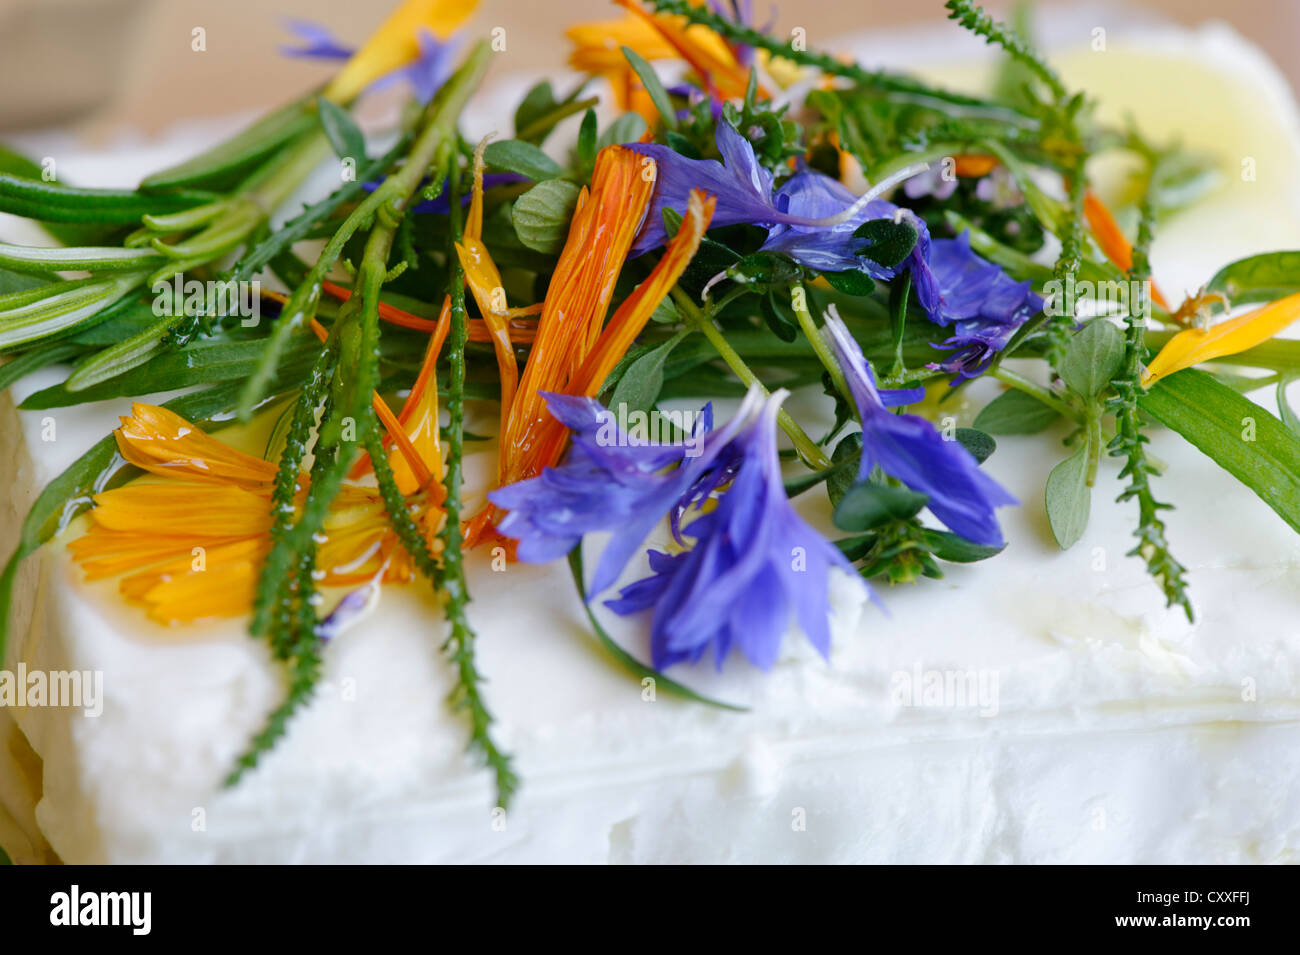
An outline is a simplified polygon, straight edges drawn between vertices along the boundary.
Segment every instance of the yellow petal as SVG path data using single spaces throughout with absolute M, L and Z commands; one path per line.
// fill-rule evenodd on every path
M 1233 319 L 1222 322 L 1207 330 L 1196 328 L 1185 330 L 1174 335 L 1150 364 L 1143 376 L 1142 383 L 1145 387 L 1172 373 L 1212 359 L 1241 353 L 1272 338 L 1300 317 L 1300 293 L 1296 293 Z
M 374 81 L 414 61 L 419 55 L 419 31 L 428 30 L 440 39 L 446 39 L 475 11 L 479 0 L 406 0 L 380 26 L 349 60 L 326 88 L 323 95 L 336 102 L 347 103 Z

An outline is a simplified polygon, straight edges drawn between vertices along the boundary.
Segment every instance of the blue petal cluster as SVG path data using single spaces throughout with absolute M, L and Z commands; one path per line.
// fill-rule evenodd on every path
M 936 325 L 953 327 L 953 336 L 938 346 L 953 353 L 934 365 L 965 379 L 980 374 L 1021 324 L 1042 309 L 1043 302 L 1027 282 L 1016 283 L 997 266 L 971 251 L 967 234 L 955 239 L 932 240 L 925 223 L 909 211 L 880 198 L 862 202 L 839 181 L 811 169 L 801 168 L 774 191 L 772 174 L 759 164 L 750 142 L 725 120 L 717 124 L 716 142 L 723 161 L 690 159 L 661 144 L 631 144 L 627 147 L 655 159 L 657 180 L 650 211 L 633 247 L 634 255 L 656 248 L 666 242 L 663 209 L 685 210 L 690 191 L 698 187 L 715 195 L 719 203 L 712 223 L 716 227 L 744 223 L 768 228 L 763 250 L 785 253 L 805 267 L 823 272 L 858 270 L 884 280 L 903 270 L 910 272 L 915 298 Z M 882 218 L 907 219 L 918 231 L 918 240 L 906 259 L 896 268 L 885 268 L 862 254 L 867 241 L 853 233 L 865 222 Z
M 887 406 L 898 403 L 897 396 L 878 390 L 873 374 L 858 345 L 839 318 L 827 316 L 826 329 L 862 422 L 862 455 L 858 479 L 866 479 L 876 466 L 911 489 L 927 495 L 929 511 L 956 534 L 975 543 L 993 547 L 1002 547 L 1003 537 L 995 515 L 995 508 L 1019 503 L 1003 487 L 981 471 L 975 458 L 957 441 L 945 439 L 930 422 L 920 416 L 892 413 Z
M 719 667 L 734 647 L 756 665 L 767 669 L 775 661 L 782 636 L 793 616 L 820 652 L 829 653 L 829 569 L 834 566 L 853 572 L 839 551 L 797 515 L 784 491 L 776 445 L 776 417 L 784 392 L 765 400 L 752 391 L 735 417 L 715 432 L 707 415 L 696 432 L 694 446 L 632 443 L 612 425 L 613 415 L 592 399 L 547 395 L 548 407 L 574 434 L 566 461 L 537 477 L 493 492 L 492 501 L 510 511 L 498 529 L 518 541 L 518 557 L 529 562 L 546 562 L 566 554 L 587 532 L 606 531 L 612 533 L 591 581 L 588 599 L 612 585 L 657 523 L 667 515 L 680 539 L 691 538 L 694 546 L 676 557 L 651 551 L 652 576 L 627 588 L 608 605 L 622 614 L 652 609 L 651 648 L 655 667 L 700 659 L 711 647 Z M 691 508 L 703 511 L 682 528 L 681 514 Z

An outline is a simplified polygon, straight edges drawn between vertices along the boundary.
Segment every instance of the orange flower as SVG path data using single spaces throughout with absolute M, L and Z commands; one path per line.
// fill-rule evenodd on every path
M 748 71 L 740 65 L 724 39 L 715 32 L 701 25 L 686 25 L 684 18 L 651 14 L 630 0 L 615 0 L 629 11 L 622 19 L 581 23 L 566 29 L 566 37 L 575 45 L 569 61 L 574 70 L 608 79 L 620 110 L 638 112 L 651 127 L 658 121 L 658 113 L 636 74 L 622 53 L 622 47 L 627 46 L 648 61 L 682 58 L 694 69 L 710 92 L 726 97 L 743 97 L 747 88 Z
M 146 609 L 150 619 L 167 624 L 213 617 L 239 616 L 250 612 L 259 569 L 270 548 L 271 504 L 276 465 L 232 448 L 166 408 L 136 402 L 115 435 L 123 459 L 164 480 L 134 483 L 97 494 L 87 534 L 68 544 L 74 558 L 92 580 L 125 573 L 119 589 L 128 601 Z M 317 555 L 322 586 L 350 586 L 379 577 L 386 581 L 408 581 L 413 575 L 412 563 L 391 528 L 382 499 L 375 489 L 346 484 L 332 505 Z M 436 484 L 411 499 L 431 548 L 442 520 L 442 486 Z M 305 499 L 307 476 L 300 476 L 297 506 Z
M 1132 267 L 1132 248 L 1108 207 L 1093 193 L 1089 190 L 1085 194 L 1083 210 L 1090 228 L 1102 251 L 1111 262 L 1123 271 L 1128 272 Z M 1158 288 L 1151 282 L 1151 298 L 1164 309 L 1169 310 L 1168 303 Z
M 654 182 L 654 163 L 620 146 L 611 146 L 599 153 L 590 192 L 581 192 L 565 245 L 550 284 L 532 350 L 500 439 L 498 483 L 502 486 L 532 477 L 558 461 L 567 440 L 567 431 L 546 411 L 543 391 L 594 396 L 691 259 L 712 217 L 715 200 L 693 192 L 685 220 L 649 277 L 619 307 L 606 327 L 604 320 L 620 270 L 648 208 Z M 486 538 L 500 513 L 490 505 L 471 521 L 465 540 L 472 546 Z

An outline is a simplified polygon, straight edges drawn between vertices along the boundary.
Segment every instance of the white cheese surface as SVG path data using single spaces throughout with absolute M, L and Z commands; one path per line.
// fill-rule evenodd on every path
M 1189 572 L 1197 623 L 1169 610 L 1130 549 L 1134 507 L 1110 503 L 1119 490 L 1113 462 L 1103 462 L 1086 537 L 1064 554 L 1053 544 L 1041 503 L 1044 478 L 1062 452 L 1046 436 L 1002 438 L 986 469 L 1024 503 L 1000 512 L 1009 548 L 985 564 L 946 566 L 946 578 L 882 591 L 890 615 L 862 602 L 850 580 L 835 581 L 838 620 L 829 664 L 794 635 L 770 675 L 733 658 L 720 675 L 708 665 L 669 672 L 704 693 L 751 707 L 740 714 L 648 694 L 595 643 L 564 564 L 493 571 L 486 553 L 470 556 L 471 615 L 499 740 L 514 754 L 525 785 L 507 817 L 494 812 L 489 778 L 464 755 L 466 728 L 445 706 L 452 672 L 437 650 L 446 628 L 426 585 L 385 588 L 376 612 L 326 648 L 325 685 L 262 766 L 231 791 L 219 782 L 284 690 L 267 650 L 235 621 L 168 630 L 117 599 L 115 581 L 86 585 L 60 539 L 30 561 L 7 666 L 103 671 L 105 698 L 102 716 L 55 708 L 0 710 L 0 731 L 13 738 L 4 757 L 28 767 L 20 778 L 11 765 L 0 788 L 0 842 L 21 862 L 51 849 L 67 862 L 388 862 L 485 861 L 660 862 L 1250 862 L 1300 859 L 1300 539 L 1252 493 L 1172 434 L 1154 433 L 1151 450 L 1170 465 L 1155 493 L 1178 508 L 1168 514 L 1170 544 Z M 1250 215 L 1236 184 L 1165 226 L 1154 251 L 1158 279 L 1177 292 L 1207 279 L 1220 264 L 1250 252 L 1300 246 L 1297 186 L 1283 175 L 1255 181 Z M 1236 136 L 1259 154 L 1300 160 L 1294 107 L 1271 67 L 1234 35 L 1215 29 L 1154 33 L 1170 52 L 1168 68 L 1243 96 L 1230 118 Z M 115 424 L 127 401 L 4 416 L 0 462 L 14 491 L 1 528 L 7 548 L 31 495 Z M 974 673 L 988 693 L 976 705 L 902 705 L 899 686 L 928 671 Z M 1146 54 L 1116 46 L 1106 55 L 1133 79 L 1109 89 L 1108 108 L 1131 107 L 1145 123 Z M 645 659 L 646 624 L 600 611 L 619 642 Z M 157 163 L 147 150 L 123 158 L 114 175 L 132 175 Z M 491 457 L 479 451 L 468 458 L 469 487 L 488 479 Z M 825 495 L 813 491 L 798 503 L 827 528 Z M 1069 81 L 1087 83 L 1086 60 L 1064 58 Z M 17 398 L 58 379 L 51 372 L 25 381 Z M 965 418 L 997 390 L 983 382 Z M 44 417 L 56 419 L 57 441 L 42 441 Z M 791 409 L 806 414 L 817 402 L 799 395 Z

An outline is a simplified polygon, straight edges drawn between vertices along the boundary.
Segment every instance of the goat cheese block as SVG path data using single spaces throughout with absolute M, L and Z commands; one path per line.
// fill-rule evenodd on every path
M 720 673 L 707 662 L 667 673 L 702 693 L 749 708 L 741 713 L 675 699 L 619 669 L 594 638 L 565 564 L 494 568 L 489 554 L 471 552 L 468 568 L 480 668 L 501 744 L 515 755 L 523 786 L 508 813 L 496 809 L 490 778 L 465 752 L 467 725 L 445 705 L 453 675 L 439 648 L 447 627 L 427 584 L 385 587 L 374 609 L 325 648 L 323 685 L 260 767 L 231 789 L 221 781 L 284 692 L 284 676 L 239 619 L 169 629 L 118 598 L 116 579 L 87 584 L 66 549 L 84 517 L 23 566 L 5 669 L 102 676 L 94 705 L 0 707 L 0 842 L 18 862 L 731 862 L 1300 862 L 1300 539 L 1263 502 L 1174 434 L 1153 430 L 1151 450 L 1168 465 L 1157 494 L 1177 507 L 1167 515 L 1172 549 L 1186 566 L 1197 621 L 1169 608 L 1131 550 L 1135 505 L 1111 503 L 1120 490 L 1115 461 L 1102 461 L 1086 536 L 1062 553 L 1049 531 L 1041 496 L 1060 446 L 1042 436 L 1002 438 L 984 468 L 1022 502 L 999 512 L 1009 546 L 993 561 L 946 566 L 944 579 L 879 590 L 886 615 L 844 574 L 834 578 L 833 652 L 826 662 L 796 633 L 767 675 L 734 657 Z M 1286 84 L 1260 53 L 1222 26 L 1192 31 L 1155 27 L 1112 35 L 1105 52 L 1062 50 L 1056 59 L 1068 84 L 1094 92 L 1108 118 L 1131 112 L 1156 140 L 1173 135 L 1216 154 L 1231 173 L 1250 155 L 1258 174 L 1252 182 L 1229 176 L 1216 193 L 1163 225 L 1153 251 L 1154 275 L 1174 297 L 1205 282 L 1222 264 L 1250 253 L 1300 247 L 1300 124 Z M 42 412 L 16 412 L 8 395 L 0 408 L 0 468 L 11 491 L 0 524 L 6 551 L 34 494 L 128 412 L 127 400 Z M 162 162 L 160 149 L 85 158 L 124 182 Z M 595 610 L 616 641 L 645 660 L 646 622 Z M 926 48 L 872 37 L 848 46 L 872 63 Z M 483 487 L 492 473 L 491 449 L 469 445 L 467 487 Z M 933 73 L 971 84 L 987 62 L 973 41 L 964 67 Z M 954 412 L 965 425 L 998 388 L 982 381 Z M 829 530 L 829 505 L 820 491 L 796 499 L 808 519 Z M 468 132 L 485 133 L 502 112 L 487 95 Z M 826 414 L 820 397 L 798 393 L 791 401 L 799 415 Z M 22 381 L 14 401 L 59 379 L 52 370 Z M 15 219 L 2 220 L 0 236 L 21 240 Z M 623 579 L 645 576 L 643 559 Z M 588 568 L 601 541 L 588 540 Z

